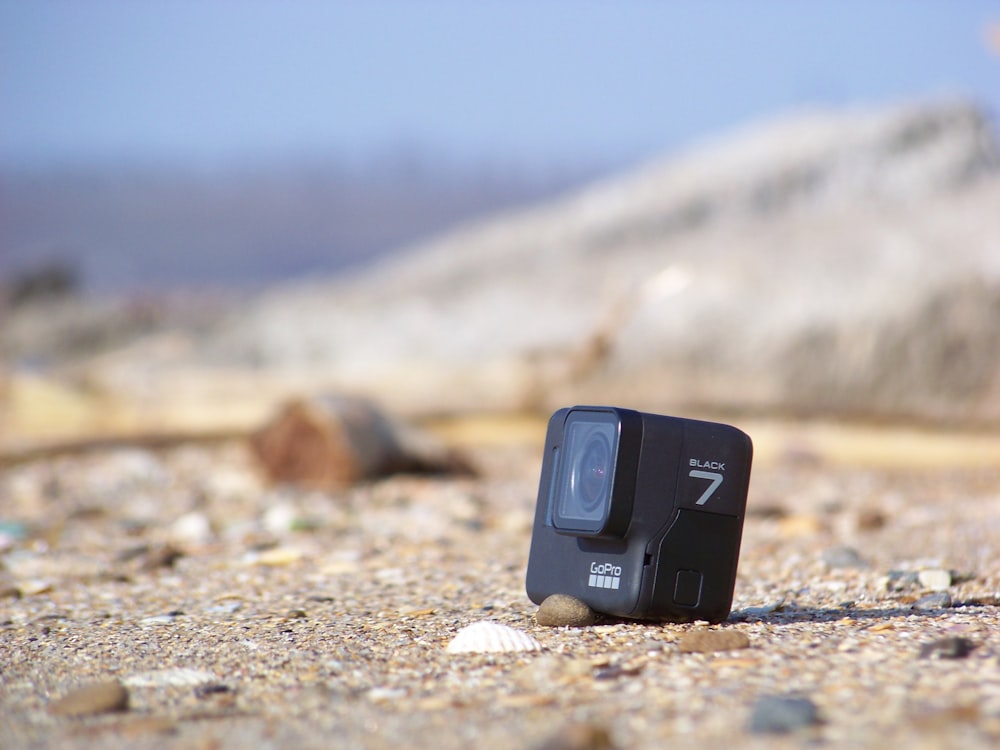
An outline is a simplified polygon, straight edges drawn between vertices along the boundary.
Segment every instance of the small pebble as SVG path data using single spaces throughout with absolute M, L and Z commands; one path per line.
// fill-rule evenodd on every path
M 557 627 L 561 626 L 576 627 L 583 627 L 591 625 L 597 620 L 594 612 L 587 604 L 572 596 L 561 594 L 555 594 L 546 598 L 540 606 L 536 614 L 536 621 L 540 626 Z
M 158 716 L 138 716 L 122 724 L 120 730 L 123 738 L 130 740 L 149 735 L 156 735 L 175 734 L 178 730 L 177 724 L 169 718 Z
M 183 557 L 183 553 L 180 549 L 168 543 L 151 547 L 146 554 L 140 558 L 139 567 L 143 570 L 150 571 L 165 567 L 172 567 L 178 558 Z
M 764 519 L 778 519 L 787 517 L 790 514 L 787 508 L 776 503 L 764 502 L 749 503 L 746 509 L 746 516 Z
M 28 534 L 28 527 L 22 522 L 10 520 L 0 520 L 0 552 L 14 546 L 17 542 L 26 538 Z
M 873 509 L 865 509 L 859 513 L 856 520 L 858 530 L 875 530 L 883 528 L 887 522 L 886 516 L 880 511 Z
M 831 568 L 867 568 L 868 564 L 853 547 L 845 546 L 840 546 L 827 549 L 822 554 L 822 559 L 825 564 Z
M 903 591 L 919 583 L 918 574 L 914 572 L 899 570 L 890 570 L 884 580 L 884 586 L 887 591 L 894 592 L 898 592 Z
M 128 704 L 128 691 L 118 680 L 109 680 L 84 685 L 68 693 L 63 697 L 50 705 L 49 710 L 52 715 L 74 717 L 127 710 Z
M 778 520 L 778 530 L 781 536 L 788 538 L 794 538 L 814 535 L 822 531 L 823 525 L 820 519 L 811 515 L 797 514 L 784 517 Z
M 624 665 L 618 664 L 613 664 L 596 672 L 594 676 L 595 680 L 600 680 L 605 681 L 618 679 L 622 677 L 633 677 L 639 675 L 643 669 L 643 664 L 628 664 Z
M 561 730 L 540 745 L 536 746 L 538 750 L 613 750 L 616 746 L 608 730 L 603 726 L 596 724 L 575 724 Z
M 921 570 L 917 575 L 918 580 L 920 584 L 924 589 L 937 592 L 946 591 L 952 584 L 952 575 L 949 570 L 939 569 Z
M 177 518 L 170 527 L 170 535 L 176 541 L 183 543 L 193 543 L 198 544 L 208 542 L 213 535 L 210 519 L 204 514 L 196 511 L 192 511 Z
M 51 592 L 53 589 L 53 583 L 47 580 L 34 579 L 21 582 L 18 588 L 20 596 L 27 597 Z
M 952 607 L 952 600 L 950 595 L 946 592 L 938 592 L 929 594 L 920 598 L 911 605 L 911 608 L 915 610 L 925 610 L 946 609 Z
M 753 708 L 750 723 L 750 731 L 756 733 L 786 733 L 819 723 L 819 715 L 814 703 L 806 698 L 775 696 L 764 696 L 759 699 Z
M 297 548 L 285 547 L 277 547 L 257 553 L 252 553 L 247 559 L 250 564 L 255 564 L 272 567 L 280 567 L 294 564 L 300 561 L 303 556 L 303 552 Z
M 140 570 L 151 571 L 163 567 L 172 567 L 176 560 L 183 556 L 183 552 L 171 543 L 155 545 L 140 545 L 124 550 L 116 556 L 116 562 L 127 563 L 134 566 Z
M 720 630 L 698 629 L 689 631 L 682 635 L 678 642 L 678 648 L 683 653 L 707 653 L 721 651 L 742 649 L 750 647 L 750 640 L 744 633 L 734 630 Z
M 151 616 L 143 618 L 138 622 L 142 625 L 170 625 L 176 622 L 176 618 L 184 613 L 176 610 L 160 615 Z
M 212 695 L 227 694 L 231 693 L 232 689 L 227 685 L 220 683 L 211 683 L 206 685 L 201 685 L 195 688 L 194 691 L 195 696 L 199 698 L 204 698 Z
M 393 702 L 397 702 L 401 699 L 406 697 L 407 693 L 405 689 L 399 688 L 373 687 L 366 692 L 366 697 L 370 700 L 377 703 Z
M 923 645 L 919 653 L 920 658 L 960 659 L 968 656 L 975 647 L 973 642 L 965 638 L 952 636 L 936 640 Z

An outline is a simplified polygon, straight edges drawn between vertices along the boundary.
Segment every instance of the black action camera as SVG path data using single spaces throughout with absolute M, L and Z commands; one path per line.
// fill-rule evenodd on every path
M 746 433 L 722 424 L 657 415 L 610 407 L 579 406 L 558 410 L 549 420 L 526 579 L 527 596 L 538 605 L 551 594 L 568 594 L 587 603 L 595 611 L 626 618 L 719 622 L 730 616 L 752 459 L 752 444 Z

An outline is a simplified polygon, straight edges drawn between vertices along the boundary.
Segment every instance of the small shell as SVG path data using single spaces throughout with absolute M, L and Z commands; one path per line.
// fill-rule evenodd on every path
M 489 621 L 481 621 L 469 625 L 461 629 L 447 647 L 447 653 L 486 653 L 532 651 L 541 650 L 540 644 L 527 633 L 501 624 Z

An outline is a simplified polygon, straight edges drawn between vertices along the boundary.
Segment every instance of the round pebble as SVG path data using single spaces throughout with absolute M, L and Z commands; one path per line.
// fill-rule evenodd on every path
M 49 707 L 50 713 L 57 716 L 65 716 L 74 717 L 126 710 L 128 706 L 128 691 L 118 680 L 109 680 L 84 685 L 67 693 L 64 697 L 52 703 Z
M 707 653 L 721 651 L 742 649 L 750 647 L 750 640 L 744 633 L 734 630 L 720 630 L 698 629 L 687 632 L 678 640 L 678 648 L 683 653 Z
M 937 592 L 922 597 L 911 605 L 912 609 L 919 610 L 923 610 L 946 609 L 952 607 L 952 600 L 950 595 L 946 592 Z
M 815 704 L 808 698 L 776 696 L 764 696 L 759 699 L 753 709 L 750 722 L 750 731 L 756 733 L 787 733 L 819 723 L 819 716 Z
M 595 624 L 596 616 L 594 612 L 587 604 L 572 596 L 561 594 L 554 594 L 546 598 L 540 606 L 536 614 L 536 621 L 540 626 L 555 627 L 563 626 L 574 627 L 583 627 Z
M 196 511 L 192 511 L 177 518 L 170 527 L 170 535 L 175 541 L 185 543 L 204 543 L 210 540 L 212 536 L 211 522 L 205 514 Z

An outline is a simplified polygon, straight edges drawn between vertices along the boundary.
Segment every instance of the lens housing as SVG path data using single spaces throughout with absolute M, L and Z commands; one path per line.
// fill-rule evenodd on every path
M 621 412 L 630 412 L 608 408 L 574 408 L 566 416 L 563 444 L 560 448 L 551 501 L 551 524 L 561 533 L 582 536 L 623 536 L 630 518 L 635 477 L 635 462 L 626 460 L 624 467 L 619 459 L 622 441 L 633 442 L 633 433 Z

